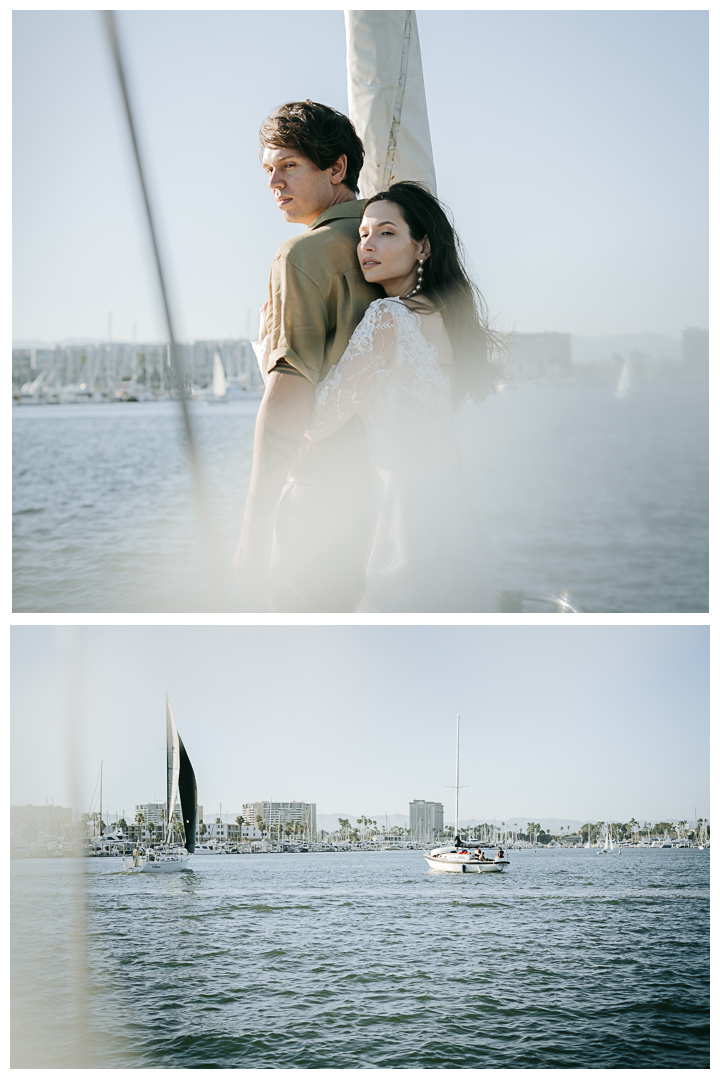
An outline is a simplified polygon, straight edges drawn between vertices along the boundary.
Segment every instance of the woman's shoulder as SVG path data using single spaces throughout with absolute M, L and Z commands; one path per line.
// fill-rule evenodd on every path
M 396 321 L 406 313 L 407 309 L 399 297 L 382 297 L 371 302 L 366 310 L 365 319 L 370 322 L 377 325 L 382 322 L 386 324 Z

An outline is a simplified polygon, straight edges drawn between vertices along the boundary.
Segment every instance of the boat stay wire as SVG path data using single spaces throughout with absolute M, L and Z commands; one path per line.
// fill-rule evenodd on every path
M 167 278 L 164 268 L 135 123 L 114 10 L 101 12 L 103 18 L 126 118 L 151 241 L 156 273 L 161 295 L 169 345 L 171 374 L 177 399 L 180 405 L 182 420 L 194 483 L 201 526 L 206 544 L 210 581 L 217 607 L 222 607 L 220 600 L 221 594 L 217 577 L 214 537 L 210 507 L 202 475 L 188 403 L 184 365 L 182 353 L 178 346 L 175 330 L 176 326 L 166 282 Z

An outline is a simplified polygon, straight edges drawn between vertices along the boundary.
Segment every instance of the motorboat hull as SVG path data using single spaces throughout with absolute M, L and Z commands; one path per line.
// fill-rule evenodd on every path
M 189 854 L 185 853 L 181 855 L 166 855 L 156 856 L 153 860 L 149 860 L 143 855 L 135 857 L 129 860 L 124 860 L 124 868 L 127 872 L 136 873 L 149 873 L 153 874 L 178 872 L 187 869 L 189 861 Z
M 472 859 L 465 856 L 452 854 L 442 855 L 423 854 L 429 868 L 434 872 L 453 873 L 501 873 L 508 864 L 508 860 L 487 861 Z

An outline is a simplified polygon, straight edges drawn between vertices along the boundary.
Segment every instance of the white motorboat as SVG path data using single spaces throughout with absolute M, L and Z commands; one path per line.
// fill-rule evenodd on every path
M 460 839 L 458 822 L 459 802 L 459 714 L 456 723 L 456 772 L 455 795 L 455 840 L 453 845 L 433 849 L 424 852 L 424 857 L 430 870 L 435 872 L 452 873 L 501 873 L 509 863 L 501 847 L 494 859 L 486 858 L 479 845 L 475 846 L 470 841 L 463 845 Z
M 459 848 L 451 847 L 425 852 L 424 856 L 430 869 L 434 871 L 461 873 L 501 873 L 510 862 L 504 857 L 503 848 L 499 849 L 498 855 L 493 859 L 487 859 L 481 851 L 470 848 Z
M 194 852 L 197 824 L 197 790 L 194 772 L 186 751 L 178 733 L 173 714 L 166 694 L 167 783 L 167 824 L 164 842 L 160 845 L 142 851 L 136 847 L 131 857 L 124 860 L 124 869 L 129 872 L 140 873 L 168 873 L 181 871 L 187 868 L 190 855 Z M 174 812 L 179 795 L 184 833 L 184 847 L 174 842 Z

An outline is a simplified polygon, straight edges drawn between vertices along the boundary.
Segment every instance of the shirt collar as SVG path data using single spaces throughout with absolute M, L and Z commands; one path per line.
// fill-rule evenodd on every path
M 354 219 L 361 220 L 367 200 L 363 199 L 342 202 L 329 207 L 316 218 L 308 228 L 312 230 L 331 221 L 339 219 Z

